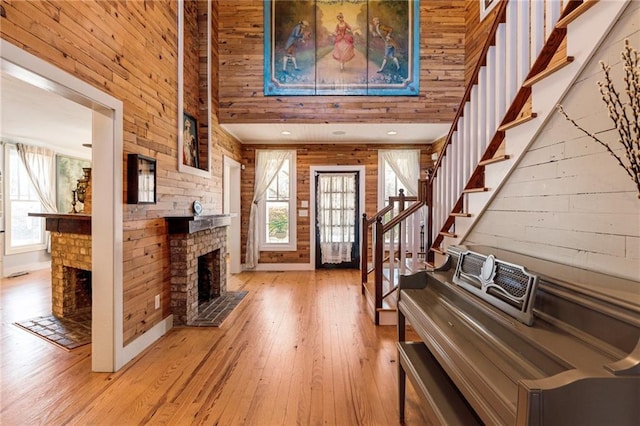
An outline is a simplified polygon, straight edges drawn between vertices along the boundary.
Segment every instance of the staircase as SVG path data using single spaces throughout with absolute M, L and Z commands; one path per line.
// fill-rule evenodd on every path
M 493 42 L 485 48 L 485 60 L 480 62 L 474 74 L 474 84 L 469 87 L 436 165 L 431 182 L 433 202 L 430 206 L 433 238 L 428 259 L 433 264 L 439 264 L 448 245 L 461 243 L 491 201 L 550 116 L 555 112 L 555 107 L 570 87 L 626 6 L 627 1 L 532 1 L 503 1 L 490 38 Z M 531 36 L 525 30 L 531 27 Z
M 511 0 L 499 2 L 496 18 L 446 140 L 426 186 L 423 198 L 428 210 L 425 237 L 428 250 L 425 256 L 428 265 L 434 266 L 443 262 L 446 249 L 449 245 L 461 243 L 482 214 L 555 110 L 556 104 L 563 98 L 630 0 L 612 1 Z M 385 323 L 395 323 L 390 317 L 396 314 L 392 303 L 386 308 L 378 296 L 383 295 L 383 281 L 375 278 L 373 291 L 367 290 L 365 283 L 371 269 L 367 269 L 367 274 L 363 274 L 363 292 L 375 294 L 369 298 L 375 305 L 373 318 L 376 324 L 381 324 L 379 312 L 385 312 Z M 381 269 L 375 274 L 381 276 L 385 266 L 382 257 L 374 256 L 374 270 Z M 393 219 L 399 224 L 409 216 L 402 214 Z

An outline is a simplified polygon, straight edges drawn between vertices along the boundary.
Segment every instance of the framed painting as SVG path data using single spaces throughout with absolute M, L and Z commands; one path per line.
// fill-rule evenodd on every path
M 197 121 L 194 117 L 187 113 L 183 113 L 183 128 L 182 151 L 182 160 L 184 165 L 196 168 L 199 168 L 199 157 L 198 128 Z
M 91 161 L 84 159 L 77 158 L 60 155 L 56 155 L 56 200 L 57 208 L 59 213 L 71 213 L 74 209 L 73 205 L 74 199 L 73 191 L 77 189 L 78 184 L 78 180 L 82 178 L 84 173 L 82 169 L 91 167 Z
M 212 56 L 212 32 L 218 22 L 213 20 L 212 1 L 177 0 L 177 108 L 176 122 L 177 148 L 177 165 L 179 173 L 185 173 L 207 178 L 211 177 L 212 130 L 214 127 L 212 123 L 212 62 L 206 59 Z
M 370 95 L 417 96 L 419 92 L 419 0 L 280 0 L 264 0 L 265 33 L 264 52 L 264 95 Z

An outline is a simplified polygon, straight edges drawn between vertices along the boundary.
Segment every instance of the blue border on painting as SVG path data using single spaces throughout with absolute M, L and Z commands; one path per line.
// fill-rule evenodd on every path
M 383 87 L 376 87 L 368 82 L 366 88 L 326 89 L 314 87 L 310 88 L 294 88 L 281 86 L 274 81 L 276 63 L 275 65 L 272 59 L 273 34 L 272 15 L 272 0 L 263 0 L 264 14 L 264 40 L 263 47 L 264 57 L 263 88 L 265 96 L 279 96 L 284 95 L 288 96 L 311 95 L 356 95 L 379 96 L 419 96 L 420 88 L 420 15 L 419 0 L 406 0 L 412 3 L 410 10 L 412 14 L 412 20 L 411 55 L 411 74 L 403 84 Z

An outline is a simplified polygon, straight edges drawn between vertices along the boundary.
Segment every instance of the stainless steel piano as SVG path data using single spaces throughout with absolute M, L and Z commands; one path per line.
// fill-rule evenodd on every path
M 434 424 L 553 425 L 640 425 L 640 283 L 493 248 L 478 246 L 451 246 L 447 252 L 447 263 L 437 270 L 401 277 L 398 304 L 399 400 L 400 422 L 404 421 L 405 388 L 407 376 L 424 402 L 425 413 Z M 407 322 L 416 331 L 421 341 L 406 341 Z

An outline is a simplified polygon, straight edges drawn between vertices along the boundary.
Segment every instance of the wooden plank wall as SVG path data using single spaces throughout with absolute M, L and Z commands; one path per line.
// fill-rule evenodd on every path
M 206 213 L 222 213 L 222 158 L 225 154 L 241 162 L 240 144 L 218 127 L 217 109 L 213 110 L 212 172 L 210 179 L 177 172 L 177 1 L 139 1 L 117 2 L 73 1 L 12 1 L 2 0 L 6 17 L 0 18 L 0 33 L 2 38 L 123 101 L 124 107 L 123 163 L 128 153 L 139 153 L 158 159 L 157 187 L 158 203 L 154 205 L 124 205 L 124 244 L 124 343 L 129 343 L 169 314 L 169 260 L 165 216 L 190 214 L 192 201 L 199 198 Z M 162 309 L 154 310 L 154 296 L 161 293 Z M 217 93 L 217 87 L 211 87 L 212 92 Z M 123 201 L 127 190 L 123 187 Z
M 297 166 L 297 192 L 296 196 L 298 209 L 302 208 L 301 201 L 310 201 L 310 166 L 316 166 L 335 165 L 340 166 L 365 166 L 365 212 L 370 216 L 378 210 L 377 201 L 378 169 L 378 149 L 421 149 L 420 165 L 422 171 L 433 164 L 431 160 L 431 145 L 395 145 L 333 144 L 301 144 L 297 145 L 287 144 L 285 145 L 242 145 L 242 151 L 243 163 L 246 169 L 242 171 L 241 193 L 242 241 L 242 262 L 245 258 L 246 242 L 250 208 L 252 199 L 255 176 L 255 150 L 260 149 L 295 149 Z M 312 212 L 309 212 L 309 217 L 297 217 L 297 252 L 260 252 L 259 263 L 310 263 L 310 231 Z M 425 173 L 420 173 L 423 178 Z
M 420 23 L 421 29 L 420 52 L 420 96 L 412 97 L 321 96 L 277 96 L 265 97 L 263 90 L 263 67 L 264 63 L 263 46 L 263 2 L 254 0 L 220 0 L 220 26 L 219 30 L 220 50 L 220 78 L 223 83 L 220 87 L 221 123 L 266 122 L 292 122 L 321 123 L 326 121 L 339 122 L 408 122 L 447 123 L 452 121 L 464 91 L 465 42 L 465 0 L 420 0 Z

